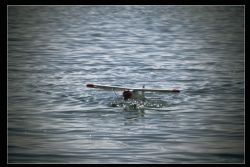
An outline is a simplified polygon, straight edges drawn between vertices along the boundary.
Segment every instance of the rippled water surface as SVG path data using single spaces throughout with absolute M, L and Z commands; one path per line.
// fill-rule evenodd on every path
M 8 163 L 15 163 L 244 163 L 244 158 L 244 58 L 244 6 L 239 6 L 8 6 Z M 147 102 L 134 108 L 132 102 L 127 104 L 115 99 L 121 92 L 92 89 L 85 87 L 87 83 L 134 87 L 141 87 L 145 84 L 147 88 L 176 88 L 182 91 L 176 94 L 166 93 L 146 93 Z

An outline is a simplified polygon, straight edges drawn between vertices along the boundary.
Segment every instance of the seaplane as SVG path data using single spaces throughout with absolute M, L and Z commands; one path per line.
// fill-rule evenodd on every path
M 122 91 L 122 96 L 123 100 L 127 101 L 131 99 L 145 99 L 144 92 L 154 92 L 171 93 L 178 93 L 181 91 L 177 89 L 155 89 L 145 88 L 145 85 L 142 86 L 142 88 L 131 88 L 127 87 L 113 86 L 109 85 L 93 84 L 87 84 L 85 85 L 89 88 L 93 88 L 105 90 L 110 90 L 115 92 L 116 91 Z

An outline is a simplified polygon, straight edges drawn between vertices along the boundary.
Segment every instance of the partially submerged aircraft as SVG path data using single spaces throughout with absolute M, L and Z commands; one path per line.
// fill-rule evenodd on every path
M 144 86 L 141 88 L 132 88 L 116 86 L 105 85 L 95 84 L 87 84 L 86 86 L 89 88 L 97 88 L 105 90 L 118 91 L 123 91 L 122 96 L 124 100 L 133 99 L 145 99 L 144 92 L 154 92 L 171 93 L 178 93 L 181 91 L 177 89 L 149 89 Z

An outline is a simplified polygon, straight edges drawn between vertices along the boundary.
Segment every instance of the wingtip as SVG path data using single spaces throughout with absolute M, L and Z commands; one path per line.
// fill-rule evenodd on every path
M 179 93 L 180 91 L 181 90 L 173 89 L 172 92 L 174 92 Z
M 90 88 L 94 88 L 96 86 L 93 84 L 87 84 L 86 86 Z

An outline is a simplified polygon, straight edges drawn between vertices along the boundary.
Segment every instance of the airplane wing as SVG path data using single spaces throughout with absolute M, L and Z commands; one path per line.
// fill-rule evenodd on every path
M 152 92 L 163 92 L 167 93 L 168 92 L 175 93 L 179 93 L 180 91 L 181 90 L 173 89 L 150 89 L 146 88 L 148 89 L 142 88 L 136 88 L 131 90 L 137 91 Z
M 105 85 L 91 84 L 87 84 L 86 86 L 90 88 L 99 88 L 105 90 L 116 90 L 119 91 L 130 90 L 132 90 L 125 87 L 113 86 Z
M 136 91 L 151 92 L 163 92 L 167 93 L 165 92 L 174 93 L 179 93 L 180 91 L 181 90 L 173 89 L 150 89 L 146 88 L 148 89 L 142 88 L 129 88 L 125 87 L 113 86 L 106 85 L 90 84 L 85 85 L 90 88 L 99 88 L 105 90 L 114 90 L 118 91 L 131 90 Z

